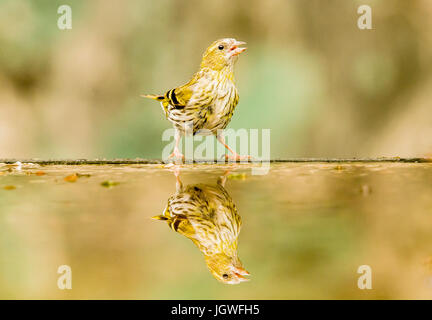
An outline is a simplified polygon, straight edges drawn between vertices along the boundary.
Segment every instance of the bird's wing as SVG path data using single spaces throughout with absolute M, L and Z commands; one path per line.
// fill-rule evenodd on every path
M 185 85 L 170 90 L 166 92 L 164 96 L 166 101 L 175 109 L 184 109 L 185 107 L 188 103 L 193 93 L 189 85 Z
M 214 85 L 213 81 L 206 76 L 204 76 L 200 73 L 197 73 L 189 82 L 182 86 L 170 90 L 164 95 L 165 101 L 171 105 L 175 109 L 198 109 L 209 106 L 214 98 L 213 90 L 214 92 Z
M 182 214 L 176 214 L 172 220 L 171 227 L 173 230 L 190 238 L 194 235 L 195 231 L 187 216 L 186 216 Z

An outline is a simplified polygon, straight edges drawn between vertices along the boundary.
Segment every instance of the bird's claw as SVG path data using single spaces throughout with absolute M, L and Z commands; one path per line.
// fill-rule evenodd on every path
M 178 159 L 179 160 L 181 160 L 179 161 L 184 162 L 185 157 L 180 151 L 176 150 L 174 150 L 173 153 L 170 154 L 168 158 L 169 159 L 173 159 L 176 164 Z
M 228 155 L 229 154 L 225 155 L 225 160 L 228 161 L 235 162 L 239 162 L 243 161 L 247 162 L 253 159 L 252 158 L 250 155 L 245 155 L 243 156 L 238 154 Z

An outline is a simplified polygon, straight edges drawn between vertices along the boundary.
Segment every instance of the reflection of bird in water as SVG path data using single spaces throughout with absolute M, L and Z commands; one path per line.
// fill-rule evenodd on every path
M 217 185 L 210 185 L 202 184 L 183 186 L 176 171 L 176 194 L 170 197 L 166 208 L 163 214 L 153 217 L 154 219 L 166 221 L 173 230 L 191 239 L 204 255 L 207 266 L 215 278 L 223 283 L 234 284 L 249 280 L 245 276 L 250 274 L 243 267 L 237 255 L 237 241 L 241 225 L 241 219 L 231 198 L 224 187 L 226 180 L 226 174 L 218 179 Z

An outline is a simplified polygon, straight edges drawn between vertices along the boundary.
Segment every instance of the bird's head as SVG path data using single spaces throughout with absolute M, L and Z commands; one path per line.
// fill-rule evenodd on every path
M 215 278 L 219 281 L 226 284 L 237 284 L 241 282 L 248 281 L 251 279 L 244 277 L 250 275 L 249 272 L 244 269 L 240 261 L 236 256 L 234 258 L 222 253 L 217 254 L 211 255 L 205 257 L 207 265 L 210 271 Z
M 227 67 L 232 67 L 237 59 L 238 55 L 246 50 L 246 48 L 240 46 L 245 44 L 245 42 L 239 41 L 232 38 L 225 38 L 216 41 L 211 44 L 204 53 L 201 65 L 201 68 L 207 67 L 208 68 L 219 71 Z

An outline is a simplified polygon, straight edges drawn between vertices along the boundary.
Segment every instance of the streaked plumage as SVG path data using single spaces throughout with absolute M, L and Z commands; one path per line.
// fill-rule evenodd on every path
M 170 197 L 166 208 L 163 214 L 153 217 L 154 219 L 166 221 L 171 229 L 192 240 L 203 254 L 207 265 L 214 278 L 224 283 L 233 284 L 248 280 L 244 276 L 250 274 L 243 267 L 237 255 L 237 246 L 241 223 L 241 219 L 231 198 L 224 187 L 226 176 L 221 177 L 216 185 L 197 184 L 184 187 L 177 175 L 177 187 L 176 194 Z
M 172 156 L 183 156 L 178 148 L 179 141 L 182 135 L 185 135 L 186 130 L 191 130 L 193 134 L 202 133 L 203 128 L 207 130 L 212 134 L 217 135 L 218 140 L 228 148 L 233 154 L 236 160 L 242 158 L 227 146 L 222 135 L 218 134 L 218 130 L 226 128 L 232 117 L 235 108 L 239 101 L 239 97 L 235 84 L 233 71 L 235 62 L 239 54 L 247 49 L 238 47 L 244 43 L 231 38 L 218 40 L 211 44 L 204 54 L 202 60 L 199 70 L 187 84 L 170 90 L 163 95 L 142 95 L 145 97 L 159 101 L 167 118 L 173 125 L 176 130 L 176 145 Z

